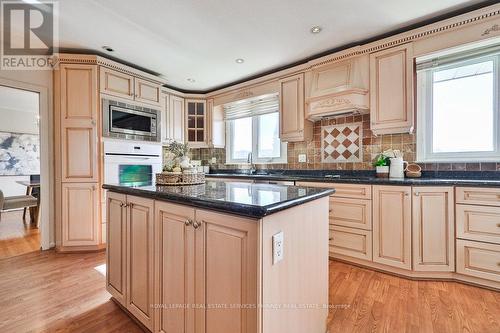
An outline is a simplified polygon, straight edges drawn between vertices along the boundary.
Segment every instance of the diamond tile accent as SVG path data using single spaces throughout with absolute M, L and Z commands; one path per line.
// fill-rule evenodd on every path
M 353 124 L 348 124 L 328 126 L 323 126 L 321 131 L 322 135 L 322 155 L 321 153 L 323 163 L 352 162 L 362 162 L 362 149 L 361 145 L 362 131 L 362 123 L 351 123 Z

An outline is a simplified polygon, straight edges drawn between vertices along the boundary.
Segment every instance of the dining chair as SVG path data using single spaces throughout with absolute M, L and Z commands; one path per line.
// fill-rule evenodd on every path
M 1 215 L 2 211 L 30 207 L 34 207 L 38 206 L 38 199 L 31 195 L 27 195 L 13 196 L 5 197 L 2 191 L 0 189 L 0 221 L 1 219 Z

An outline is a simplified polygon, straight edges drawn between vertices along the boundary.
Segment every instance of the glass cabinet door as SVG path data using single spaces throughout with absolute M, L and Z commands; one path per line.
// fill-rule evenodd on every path
M 190 143 L 202 144 L 206 142 L 206 102 L 203 100 L 187 100 L 186 103 L 187 132 L 187 141 Z

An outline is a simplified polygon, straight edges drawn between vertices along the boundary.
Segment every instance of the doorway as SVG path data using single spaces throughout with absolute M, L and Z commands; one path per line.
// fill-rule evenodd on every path
M 41 195 L 41 154 L 40 107 L 41 103 L 40 92 L 0 84 L 0 259 L 41 250 L 41 203 L 43 199 Z

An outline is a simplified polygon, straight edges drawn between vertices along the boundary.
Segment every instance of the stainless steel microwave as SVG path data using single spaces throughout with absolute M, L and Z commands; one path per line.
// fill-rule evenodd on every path
M 103 136 L 131 140 L 154 141 L 158 142 L 161 140 L 160 131 L 160 111 L 155 109 L 106 99 L 103 99 L 102 103 L 103 121 Z

